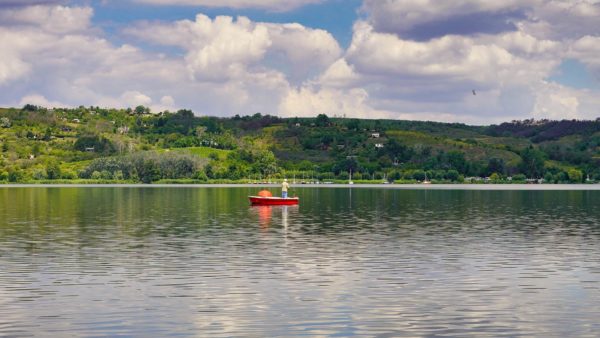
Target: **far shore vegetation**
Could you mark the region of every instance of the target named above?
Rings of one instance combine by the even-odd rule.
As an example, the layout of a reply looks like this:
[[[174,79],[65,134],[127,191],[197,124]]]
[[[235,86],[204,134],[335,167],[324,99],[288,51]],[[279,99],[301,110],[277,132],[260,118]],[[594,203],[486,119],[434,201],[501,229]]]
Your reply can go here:
[[[410,183],[600,183],[600,121],[565,120],[561,121],[541,120],[514,121],[491,126],[471,126],[463,124],[394,120],[367,120],[332,117],[322,114],[312,118],[283,118],[259,114],[221,118],[195,115],[191,110],[154,113],[144,106],[127,109],[106,109],[98,107],[46,108],[28,104],[21,108],[0,108],[0,184],[13,183],[164,183],[168,184],[247,183],[279,182],[284,178],[300,183],[393,183],[397,184]]]

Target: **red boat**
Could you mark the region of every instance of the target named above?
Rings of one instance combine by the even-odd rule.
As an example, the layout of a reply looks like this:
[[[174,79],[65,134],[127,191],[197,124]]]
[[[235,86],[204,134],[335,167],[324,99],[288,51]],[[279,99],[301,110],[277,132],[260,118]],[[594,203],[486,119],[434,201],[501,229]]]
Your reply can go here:
[[[250,201],[252,205],[295,205],[299,204],[299,198],[297,197],[286,198],[278,197],[271,197],[253,196],[249,196]]]

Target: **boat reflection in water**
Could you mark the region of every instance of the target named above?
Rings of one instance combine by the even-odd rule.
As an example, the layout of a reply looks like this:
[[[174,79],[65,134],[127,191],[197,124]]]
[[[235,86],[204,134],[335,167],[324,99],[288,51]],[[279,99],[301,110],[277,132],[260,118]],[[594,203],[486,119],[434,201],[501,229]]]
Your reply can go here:
[[[251,210],[255,211],[258,216],[259,225],[261,229],[265,231],[269,229],[273,220],[273,214],[275,213],[276,216],[281,215],[281,225],[283,229],[287,231],[289,221],[288,220],[290,212],[297,212],[299,206],[276,206],[254,205],[256,206],[251,206]]]

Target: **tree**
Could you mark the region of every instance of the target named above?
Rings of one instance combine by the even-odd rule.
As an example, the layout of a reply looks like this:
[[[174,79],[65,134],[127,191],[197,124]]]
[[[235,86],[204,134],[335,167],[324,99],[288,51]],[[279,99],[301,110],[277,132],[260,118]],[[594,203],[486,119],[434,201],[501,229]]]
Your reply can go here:
[[[521,155],[522,161],[519,166],[519,170],[525,175],[530,178],[540,178],[544,176],[545,170],[545,162],[544,153],[530,146],[522,151]]]
[[[262,175],[266,177],[273,174],[277,172],[278,169],[275,156],[272,152],[267,150],[268,151],[262,151],[255,156],[255,167],[260,171]]]
[[[22,171],[17,169],[12,169],[11,167],[8,172],[8,179],[10,183],[18,182],[22,180],[24,176]]]
[[[33,147],[32,148],[32,152],[34,156],[38,157],[41,153],[41,145],[39,143],[35,143]]]
[[[196,126],[195,132],[196,136],[198,139],[202,139],[206,133],[207,129],[205,126],[198,126],[197,128]]]
[[[31,112],[36,111],[38,110],[38,106],[30,104],[25,104],[22,109],[23,111],[27,111]]]
[[[450,170],[446,172],[445,178],[451,181],[456,181],[459,179],[460,175],[458,171],[456,170]]]
[[[572,168],[573,169],[569,169],[567,173],[568,175],[569,180],[573,183],[579,183],[583,182],[583,175],[582,171]]]
[[[78,138],[74,145],[74,148],[79,151],[85,151],[89,149],[93,149],[95,153],[110,154],[116,152],[116,149],[112,142],[106,138],[96,135],[83,135]]]
[[[0,118],[0,127],[5,128],[9,128],[11,127],[11,123],[9,119],[5,117],[1,117],[3,118]]]
[[[324,127],[329,126],[330,122],[328,116],[325,114],[320,114],[316,117],[315,124],[316,126],[320,127]]]
[[[447,153],[447,164],[448,162],[450,168],[456,170],[460,173],[464,173],[467,171],[468,165],[468,164],[465,158],[465,154],[461,152],[457,151],[451,151]]]
[[[52,137],[52,132],[50,128],[51,127],[47,127],[43,139],[45,141],[50,141]]]
[[[356,119],[350,119],[346,125],[349,130],[359,130],[360,128],[360,120]]]
[[[7,152],[9,149],[8,143],[9,142],[5,141],[2,146],[2,152]]]
[[[412,178],[418,181],[424,181],[426,177],[426,175],[425,171],[421,170],[418,170],[413,173]]]
[[[134,110],[136,114],[140,115],[145,113],[147,108],[142,105],[138,105],[135,109],[136,110]]]
[[[358,162],[355,157],[349,157],[347,158],[342,160],[335,164],[334,171],[339,174],[341,172],[355,172],[359,171],[360,167]]]
[[[496,182],[501,180],[501,176],[496,172],[495,172],[490,175],[490,179],[492,182]]]
[[[493,158],[489,159],[488,164],[485,170],[486,175],[491,175],[494,173],[503,174],[506,172],[505,169],[505,163],[503,159],[499,158]]]
[[[55,161],[50,161],[46,166],[46,174],[47,178],[51,180],[60,178],[61,176],[61,170],[59,164]]]

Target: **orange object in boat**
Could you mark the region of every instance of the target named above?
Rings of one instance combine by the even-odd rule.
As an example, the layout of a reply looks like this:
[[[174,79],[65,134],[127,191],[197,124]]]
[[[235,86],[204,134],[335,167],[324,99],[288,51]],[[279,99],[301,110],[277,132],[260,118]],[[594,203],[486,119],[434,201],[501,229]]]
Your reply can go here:
[[[272,197],[272,193],[270,191],[266,190],[263,190],[258,193],[258,196],[263,197]]]

